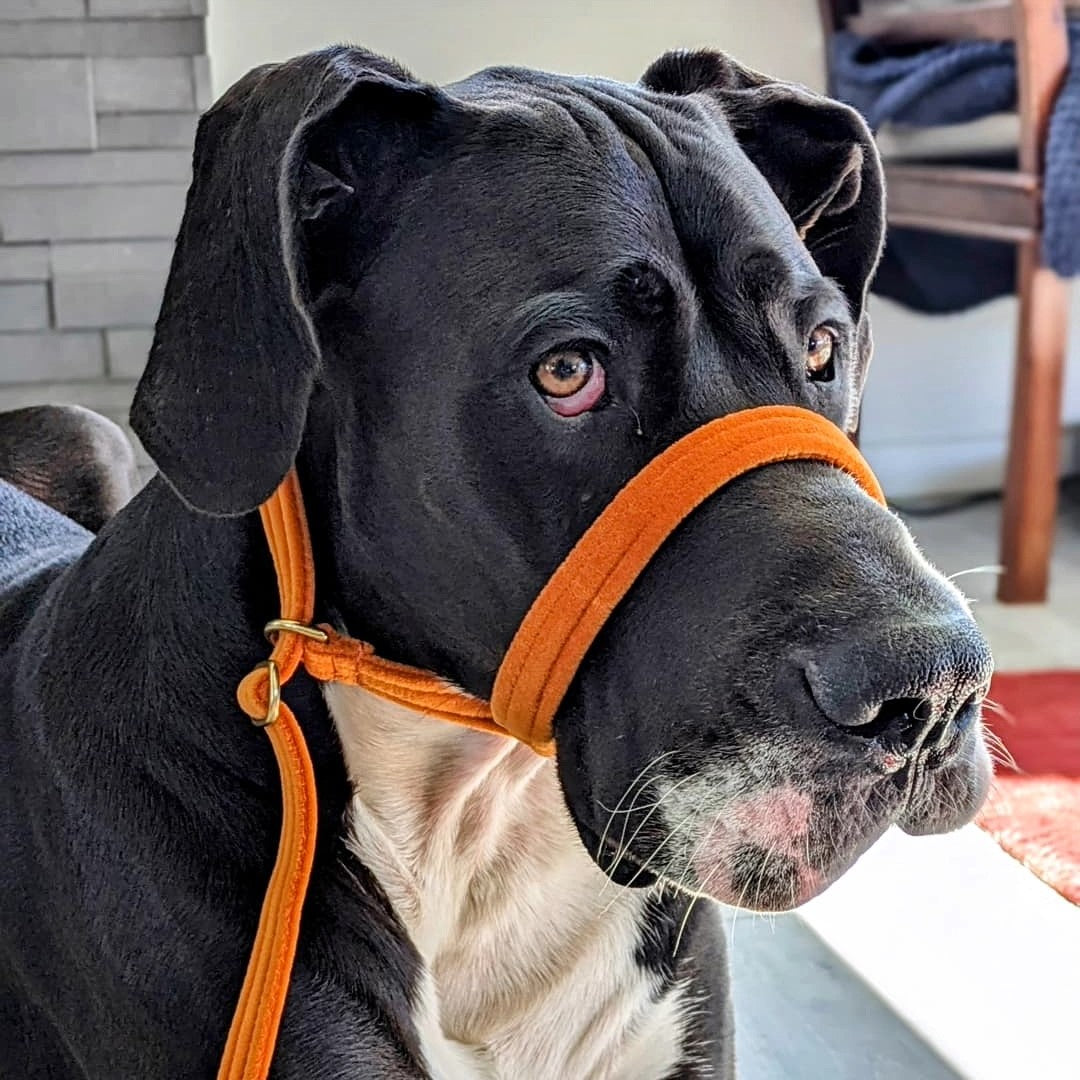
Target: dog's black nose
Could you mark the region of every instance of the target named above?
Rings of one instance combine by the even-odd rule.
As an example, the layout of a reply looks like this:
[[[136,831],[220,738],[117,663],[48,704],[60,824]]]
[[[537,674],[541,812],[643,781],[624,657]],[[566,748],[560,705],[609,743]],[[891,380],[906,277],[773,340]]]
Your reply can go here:
[[[824,716],[852,735],[877,739],[885,749],[907,756],[922,751],[943,751],[976,719],[992,673],[992,659],[986,642],[967,614],[945,621],[885,626],[868,635],[857,635],[846,644],[834,646],[803,662],[806,684]]]

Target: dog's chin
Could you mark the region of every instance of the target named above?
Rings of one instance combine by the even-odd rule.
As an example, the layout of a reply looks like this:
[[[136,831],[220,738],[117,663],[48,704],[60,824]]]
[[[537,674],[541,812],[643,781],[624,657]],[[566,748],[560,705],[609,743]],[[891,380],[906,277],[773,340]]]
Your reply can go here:
[[[890,823],[888,817],[864,818],[858,835],[844,834],[827,824],[811,826],[808,819],[805,827],[781,835],[774,829],[739,829],[735,831],[725,827],[714,827],[707,838],[698,843],[691,860],[690,873],[682,884],[690,884],[690,890],[732,907],[764,913],[778,913],[794,909],[820,894],[850,868],[863,852],[880,837]],[[791,793],[781,792],[776,796],[780,802],[791,805]]]
[[[731,800],[724,813],[710,818],[707,826],[699,832],[681,876],[665,875],[674,885],[731,906],[759,912],[785,912],[804,904],[838,880],[893,823],[912,834],[943,833],[959,828],[973,820],[987,793],[993,769],[981,737],[973,734],[945,766],[917,768],[912,776],[873,781],[865,775],[853,775],[849,782],[825,789],[811,785],[784,784]]]
[[[892,824],[913,835],[950,832],[972,822],[988,792],[993,769],[979,728],[974,729],[943,765],[926,760],[887,777],[865,766],[850,766],[845,774],[815,770],[768,787],[743,787],[742,792],[725,794],[721,783],[704,771],[691,781],[673,781],[666,796],[643,807],[638,821],[631,813],[619,827],[599,832],[580,815],[572,813],[582,839],[597,864],[617,885],[647,887],[660,880],[685,892],[745,910],[780,913],[797,908],[830,887]]]
[[[748,848],[734,866],[702,867],[699,872],[707,884],[692,891],[733,908],[763,913],[781,913],[795,909],[823,891],[842,873],[842,869],[828,875],[813,867],[806,860],[771,852],[763,848]]]

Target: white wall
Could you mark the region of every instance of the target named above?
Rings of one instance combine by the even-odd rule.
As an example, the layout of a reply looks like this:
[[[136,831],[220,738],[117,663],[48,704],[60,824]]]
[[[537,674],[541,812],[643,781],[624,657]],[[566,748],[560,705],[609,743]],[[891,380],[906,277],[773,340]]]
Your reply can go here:
[[[550,0],[538,3],[486,0],[209,0],[208,34],[215,91],[220,92],[251,67],[333,42],[356,42],[398,59],[422,78],[446,82],[491,64],[508,63],[633,80],[666,48],[709,45],[724,48],[747,65],[819,88],[823,81],[822,39],[815,0]],[[896,497],[997,486],[1002,472],[1008,423],[1015,302],[1006,299],[959,316],[922,318],[880,299],[873,304],[877,350],[864,416],[864,446],[888,491]],[[1080,288],[1075,294],[1067,418],[1080,424]]]
[[[215,89],[220,92],[256,63],[282,58],[333,42],[353,42],[394,57],[423,79],[446,82],[493,64],[505,63],[636,80],[652,60],[669,48],[719,45],[752,67],[782,70],[786,77],[814,85],[822,82],[821,37],[815,0],[551,0],[527,3],[516,0],[209,0],[208,33]]]
[[[999,489],[1003,476],[1012,391],[1014,341],[1017,301],[1006,297],[963,313],[945,316],[917,316],[888,300],[873,298],[871,310],[876,348],[863,410],[863,447],[888,493],[897,499],[935,493]],[[1073,285],[1065,408],[1066,424],[1080,425],[1080,287]],[[1073,431],[1063,453],[1063,470],[1080,471],[1080,431]]]

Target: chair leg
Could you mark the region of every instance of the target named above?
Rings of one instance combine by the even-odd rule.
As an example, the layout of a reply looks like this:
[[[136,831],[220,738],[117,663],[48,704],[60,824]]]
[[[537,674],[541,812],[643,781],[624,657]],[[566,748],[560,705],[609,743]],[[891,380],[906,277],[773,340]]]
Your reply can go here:
[[[1033,603],[1046,601],[1057,505],[1064,365],[1069,295],[1067,283],[1041,264],[1038,238],[1021,244],[1018,253],[1018,290],[1020,303],[1011,426],[1003,512],[1001,558],[1004,570],[999,582],[997,600],[1008,603]]]

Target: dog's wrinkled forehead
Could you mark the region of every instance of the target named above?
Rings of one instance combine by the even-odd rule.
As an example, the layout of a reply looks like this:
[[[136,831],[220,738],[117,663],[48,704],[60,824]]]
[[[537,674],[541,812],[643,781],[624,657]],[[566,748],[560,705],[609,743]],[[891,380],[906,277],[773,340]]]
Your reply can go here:
[[[818,271],[783,204],[741,146],[718,99],[707,94],[675,95],[610,81],[499,68],[486,70],[447,89],[479,108],[478,124],[466,144],[469,153],[492,154],[503,177],[516,172],[520,183],[506,183],[502,199],[515,205],[505,219],[508,228],[518,231],[533,218],[550,230],[556,214],[560,233],[551,244],[552,269],[557,272],[559,256],[583,253],[566,242],[568,231],[580,230],[581,239],[593,245],[584,253],[603,257],[596,245],[605,244],[610,252],[637,250],[665,258],[669,265],[690,263],[720,277],[734,277],[746,258],[771,251],[785,272],[817,277]],[[723,290],[736,282],[720,280],[713,287]],[[475,193],[491,207],[488,191]]]
[[[669,224],[685,260],[719,277],[716,289],[742,288],[741,274],[750,264],[771,263],[778,278],[788,274],[833,278],[846,297],[853,319],[861,319],[865,288],[880,248],[882,213],[879,165],[868,132],[853,111],[794,86],[767,79],[713,52],[667,54],[650,67],[638,85],[504,68],[489,69],[447,89],[490,113],[482,133],[499,132],[506,148],[533,147],[532,161],[553,190],[567,192],[569,181],[595,198],[592,208],[615,206],[623,229],[648,228],[655,242],[658,221]]]

